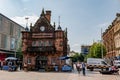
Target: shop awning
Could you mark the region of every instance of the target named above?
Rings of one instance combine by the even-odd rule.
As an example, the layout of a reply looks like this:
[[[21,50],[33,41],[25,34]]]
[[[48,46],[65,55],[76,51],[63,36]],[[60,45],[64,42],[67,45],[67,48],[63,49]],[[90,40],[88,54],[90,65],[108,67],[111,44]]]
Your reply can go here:
[[[67,56],[63,56],[58,58],[61,60],[64,60],[72,58],[68,56]]]

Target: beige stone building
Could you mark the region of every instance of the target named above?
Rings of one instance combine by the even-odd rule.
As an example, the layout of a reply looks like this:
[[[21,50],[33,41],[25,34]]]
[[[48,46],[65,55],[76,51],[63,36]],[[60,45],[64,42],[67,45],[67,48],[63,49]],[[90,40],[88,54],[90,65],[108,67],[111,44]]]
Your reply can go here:
[[[115,48],[114,35],[114,25],[109,25],[108,29],[106,29],[106,30],[103,34],[103,43],[106,48],[107,54],[106,52],[106,57],[110,58],[114,58],[116,56],[115,52]]]
[[[109,58],[113,58],[118,57],[119,59],[120,53],[120,14],[118,13],[117,12],[115,20],[113,21],[111,25],[109,25],[108,29],[106,29],[105,33],[104,31],[102,38],[103,36],[103,42],[106,48],[107,52],[107,53],[106,57]]]
[[[120,60],[120,13],[117,13],[116,18],[114,21],[113,26],[114,24],[114,37],[115,45],[116,55]]]
[[[25,29],[20,25],[13,21],[7,17],[0,13],[0,60],[4,60],[6,57],[11,56],[15,56],[16,50],[18,46],[21,39],[21,31]]]

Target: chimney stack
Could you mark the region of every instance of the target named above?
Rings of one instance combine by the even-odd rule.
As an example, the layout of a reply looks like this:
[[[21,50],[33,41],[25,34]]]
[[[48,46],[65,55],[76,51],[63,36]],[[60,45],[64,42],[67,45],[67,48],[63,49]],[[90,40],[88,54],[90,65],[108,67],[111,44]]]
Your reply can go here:
[[[117,17],[117,21],[120,21],[120,13],[117,13],[116,15]]]
[[[50,23],[51,19],[51,11],[49,10],[47,10],[45,16],[48,20]]]

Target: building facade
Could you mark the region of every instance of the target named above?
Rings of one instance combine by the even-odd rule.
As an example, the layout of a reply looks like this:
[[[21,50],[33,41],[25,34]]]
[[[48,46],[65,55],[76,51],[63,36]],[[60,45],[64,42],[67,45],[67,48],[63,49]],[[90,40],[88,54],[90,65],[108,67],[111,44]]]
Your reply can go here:
[[[13,21],[7,17],[0,13],[0,60],[3,61],[4,61],[5,58],[9,56],[16,56],[16,49],[18,48],[19,44],[19,43],[21,40],[21,31],[25,29],[20,25]]]
[[[106,58],[107,57],[108,58],[116,58],[116,57],[120,59],[120,13],[117,13],[116,16],[115,20],[113,20],[112,24],[107,28],[109,29],[106,29],[105,33],[104,31],[102,38],[103,36],[103,42],[106,48],[107,52]]]
[[[116,56],[115,51],[115,47],[114,34],[114,25],[113,24],[109,26],[107,30],[106,28],[106,30],[103,34],[103,43],[106,49],[106,53],[107,51],[106,56],[108,58],[114,58]]]
[[[89,45],[82,45],[81,48],[81,53],[86,55],[87,54],[88,54],[91,46]]]
[[[114,38],[115,44],[116,56],[119,60],[120,58],[120,13],[117,13],[116,16],[116,18],[113,24],[114,24]]]
[[[26,63],[27,63],[29,69],[32,70],[52,70],[53,66],[56,65],[59,67],[59,71],[60,70],[62,65],[66,63],[64,62],[66,61],[58,59],[63,56],[67,56],[68,53],[67,48],[67,27],[66,30],[62,30],[61,26],[60,28],[60,23],[56,30],[55,22],[54,25],[51,25],[51,11],[46,11],[46,14],[43,9],[42,12],[39,18],[34,25],[33,27],[31,23],[30,30],[31,31],[27,30],[29,31],[22,31],[22,46],[23,58],[23,62]]]

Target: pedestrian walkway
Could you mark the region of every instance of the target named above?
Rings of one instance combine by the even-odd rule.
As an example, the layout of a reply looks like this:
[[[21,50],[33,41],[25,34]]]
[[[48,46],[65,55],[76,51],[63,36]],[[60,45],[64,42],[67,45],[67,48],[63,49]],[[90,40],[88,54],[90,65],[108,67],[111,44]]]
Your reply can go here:
[[[25,72],[23,71],[11,72],[0,70],[0,80],[120,80],[120,75],[103,75],[101,74],[97,71],[92,71],[94,72],[88,71],[87,70],[86,76],[83,76],[81,72],[81,74],[77,74],[77,71],[75,70],[72,72],[31,72],[33,71]]]

